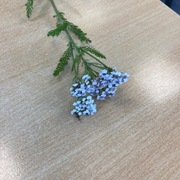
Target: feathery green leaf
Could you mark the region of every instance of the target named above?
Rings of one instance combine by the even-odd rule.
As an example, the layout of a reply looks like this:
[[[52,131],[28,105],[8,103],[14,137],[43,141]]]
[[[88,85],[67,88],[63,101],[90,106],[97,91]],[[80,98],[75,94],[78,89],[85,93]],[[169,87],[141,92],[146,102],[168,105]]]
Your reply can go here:
[[[92,41],[88,38],[87,37],[86,35],[88,35],[82,31],[79,27],[70,22],[68,22],[69,28],[79,39],[81,42],[85,41],[87,43]]]
[[[60,72],[64,70],[64,67],[68,64],[68,60],[70,59],[72,55],[72,51],[70,46],[69,46],[66,51],[65,51],[63,55],[60,59],[58,64],[55,70],[54,71],[53,75],[55,76],[59,75]]]
[[[67,25],[67,23],[65,22],[62,24],[58,24],[56,28],[57,29],[52,30],[48,32],[47,36],[53,36],[51,37],[58,36],[59,36],[62,31],[66,29]]]
[[[32,15],[33,5],[33,0],[27,0],[27,3],[25,4],[26,8],[26,14],[29,19],[31,15]]]
[[[66,20],[64,17],[64,13],[59,11],[58,12],[58,17],[59,15],[62,19],[63,20],[67,21]]]
[[[93,48],[87,46],[83,46],[79,48],[81,49],[79,50],[86,52],[88,52],[95,55],[97,57],[104,59],[106,59],[106,57],[99,51]]]

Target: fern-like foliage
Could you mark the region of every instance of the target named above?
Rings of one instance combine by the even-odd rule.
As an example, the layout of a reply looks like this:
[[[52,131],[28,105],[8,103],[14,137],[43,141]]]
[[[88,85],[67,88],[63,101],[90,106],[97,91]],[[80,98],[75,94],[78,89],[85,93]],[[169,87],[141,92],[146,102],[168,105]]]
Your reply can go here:
[[[60,72],[64,70],[64,68],[68,63],[68,59],[69,61],[72,56],[72,51],[70,46],[69,46],[66,51],[65,51],[63,55],[60,59],[58,64],[55,70],[54,71],[53,75],[55,76],[59,75]]]
[[[52,30],[48,32],[47,36],[53,36],[51,37],[58,36],[59,36],[61,32],[65,30],[67,26],[67,23],[65,22],[62,24],[57,24],[57,25],[56,29]]]
[[[58,19],[58,21],[63,21],[61,20],[66,21],[68,20],[65,18],[64,17],[64,13],[59,11],[58,11],[56,15],[53,16],[53,17]]]
[[[32,14],[33,6],[33,1],[35,0],[27,0],[27,3],[25,4],[26,8],[26,14],[29,19]]]
[[[88,54],[88,52],[96,56],[97,57],[104,59],[106,59],[106,57],[99,51],[91,47],[86,46],[82,46],[81,48],[80,46],[80,50],[86,53],[87,52]]]
[[[81,42],[85,42],[88,43],[92,41],[88,38],[87,37],[87,33],[85,33],[76,25],[71,22],[70,22],[64,17],[64,13],[62,12],[60,12],[58,11],[57,15],[53,16],[55,17],[59,20],[58,21],[62,22],[63,20],[63,23],[67,25],[66,27],[78,37]]]
[[[86,37],[87,33],[85,33],[77,26],[70,22],[68,22],[68,25],[70,26],[68,26],[71,31],[78,37],[81,42],[85,41],[87,43],[92,41],[88,38],[87,39],[87,35]]]

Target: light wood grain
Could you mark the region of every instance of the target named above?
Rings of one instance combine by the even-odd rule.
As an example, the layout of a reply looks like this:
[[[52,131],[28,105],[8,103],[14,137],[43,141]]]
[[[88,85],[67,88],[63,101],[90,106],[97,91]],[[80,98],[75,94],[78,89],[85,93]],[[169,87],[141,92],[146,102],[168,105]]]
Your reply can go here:
[[[38,179],[49,180],[85,179],[134,180],[148,179],[159,180],[180,180],[180,57],[180,17],[160,2],[155,0],[130,0],[126,1],[120,0],[80,0],[56,1],[59,8],[65,12],[67,18],[81,27],[93,41],[93,46],[102,51],[107,57],[106,63],[120,71],[125,71],[131,74],[130,81],[118,89],[116,96],[98,104],[98,111],[94,116],[86,117],[80,122],[70,115],[71,105],[74,100],[70,95],[69,90],[72,77],[68,68],[63,72],[62,77],[54,78],[52,74],[60,56],[63,52],[67,43],[65,35],[60,38],[47,38],[46,33],[54,27],[55,21],[52,17],[54,13],[49,1],[36,0],[33,16],[29,21],[25,16],[24,5],[25,1],[9,1],[5,0],[0,2],[1,19],[0,24],[0,60],[0,144],[0,180]]]

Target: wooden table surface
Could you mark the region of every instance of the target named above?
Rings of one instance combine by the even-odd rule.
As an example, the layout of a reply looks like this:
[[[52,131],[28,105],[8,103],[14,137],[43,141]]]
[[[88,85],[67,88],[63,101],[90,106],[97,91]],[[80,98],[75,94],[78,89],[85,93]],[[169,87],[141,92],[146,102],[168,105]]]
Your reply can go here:
[[[98,112],[93,116],[83,118],[81,122],[70,115],[73,99],[70,94],[69,89],[73,77],[68,67],[63,73],[61,77],[53,78],[52,73],[65,48],[67,41],[65,34],[60,38],[51,38],[46,36],[47,32],[54,28],[55,21],[52,17],[54,13],[49,1],[35,1],[34,13],[29,21],[25,16],[24,1],[9,1],[5,0],[0,3],[1,18],[0,23],[0,99],[0,180],[22,180],[26,179],[59,180],[76,179],[85,180],[93,179],[124,180],[128,179],[135,180],[147,179],[156,180],[166,179],[179,180],[180,176],[180,17],[158,0],[112,0],[80,0],[56,1],[59,8],[65,12],[67,18],[81,27],[93,41],[93,46],[102,51],[107,57],[106,63],[110,66],[115,67],[120,71],[125,71],[131,74],[130,80],[118,89],[116,96],[98,104]]]

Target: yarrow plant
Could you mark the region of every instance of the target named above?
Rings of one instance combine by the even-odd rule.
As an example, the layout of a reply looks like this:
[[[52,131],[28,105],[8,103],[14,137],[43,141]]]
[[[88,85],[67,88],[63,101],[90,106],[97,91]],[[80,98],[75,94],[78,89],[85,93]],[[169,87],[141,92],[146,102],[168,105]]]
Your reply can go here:
[[[96,113],[97,109],[95,102],[99,100],[101,101],[106,99],[106,98],[114,96],[118,86],[128,81],[129,75],[128,73],[120,72],[116,71],[116,69],[110,67],[103,63],[100,59],[106,59],[106,57],[99,51],[94,48],[90,45],[91,41],[83,31],[76,25],[69,21],[64,17],[64,13],[59,11],[53,0],[49,0],[55,12],[54,19],[55,17],[57,21],[55,29],[48,32],[47,36],[55,37],[60,35],[63,31],[67,36],[68,41],[67,48],[60,59],[58,64],[52,75],[57,76],[62,72],[70,60],[72,65],[71,70],[74,74],[72,86],[70,89],[71,95],[76,98],[76,102],[72,103],[74,108],[71,112],[72,115],[76,115],[77,119],[84,115],[93,115]],[[29,19],[31,17],[34,3],[34,0],[27,0],[26,7],[26,14]],[[81,43],[77,43],[72,36],[73,33]],[[80,66],[84,67],[84,71],[82,74],[80,71]]]

